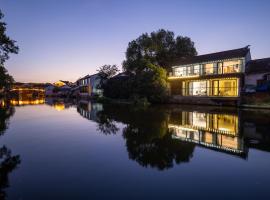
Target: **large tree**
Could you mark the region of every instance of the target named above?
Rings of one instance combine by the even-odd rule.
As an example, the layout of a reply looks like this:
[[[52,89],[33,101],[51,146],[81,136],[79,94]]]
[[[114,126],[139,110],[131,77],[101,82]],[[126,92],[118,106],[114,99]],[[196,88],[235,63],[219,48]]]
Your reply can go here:
[[[153,33],[148,34],[148,33],[143,34],[136,39],[130,42],[127,49],[126,54],[126,59],[123,63],[124,70],[128,71],[139,72],[143,71],[146,67],[146,63],[150,63],[164,68],[168,71],[170,71],[170,67],[174,64],[176,60],[181,59],[192,56],[197,55],[197,52],[193,42],[189,37],[177,36],[176,38],[173,32],[164,30],[165,29],[161,29]]]
[[[6,35],[6,24],[3,20],[4,15],[3,14],[0,9],[0,79],[1,77],[0,85],[0,89],[3,88],[5,88],[11,84],[12,81],[13,83],[13,78],[8,74],[6,68],[5,70],[4,64],[7,59],[9,59],[9,54],[12,53],[17,54],[19,50],[18,46],[16,46],[16,42]]]

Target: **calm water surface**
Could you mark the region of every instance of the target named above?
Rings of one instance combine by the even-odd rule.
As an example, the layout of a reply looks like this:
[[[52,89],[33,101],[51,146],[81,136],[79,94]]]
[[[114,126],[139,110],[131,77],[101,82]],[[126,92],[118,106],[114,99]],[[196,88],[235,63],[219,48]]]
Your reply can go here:
[[[0,199],[103,199],[107,198],[128,199],[195,199],[199,198],[222,199],[270,199],[270,112],[262,110],[241,110],[199,106],[155,106],[145,109],[140,109],[132,107],[102,104],[83,101],[79,102],[66,102],[59,100],[48,99],[45,103],[41,101],[0,102]]]

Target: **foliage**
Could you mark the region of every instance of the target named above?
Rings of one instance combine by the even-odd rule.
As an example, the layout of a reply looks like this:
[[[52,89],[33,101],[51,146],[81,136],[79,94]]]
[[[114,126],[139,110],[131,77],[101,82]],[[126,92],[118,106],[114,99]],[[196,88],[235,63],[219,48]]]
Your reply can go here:
[[[135,77],[132,75],[127,75],[129,76],[118,77],[114,77],[110,79],[109,78],[103,86],[104,94],[105,97],[107,97],[115,99],[128,99],[132,96],[135,82]]]
[[[13,82],[13,78],[8,74],[6,69],[4,67],[4,63],[8,58],[9,60],[9,54],[12,53],[17,54],[19,49],[18,46],[15,45],[16,42],[8,37],[6,34],[6,23],[2,21],[2,20],[4,16],[0,9],[0,69],[0,77],[1,81],[0,84],[0,88],[6,87],[12,83]]]
[[[152,64],[147,64],[147,68],[143,71],[136,75],[136,81],[134,91],[134,93],[139,95],[142,98],[147,98],[148,101],[153,102],[162,102],[164,101],[168,94],[168,88],[167,81],[166,70],[160,67],[156,66]]]
[[[103,87],[105,96],[110,98],[125,99],[131,99],[136,103],[143,100],[147,105],[147,102],[161,102],[165,100],[168,93],[168,87],[166,79],[166,70],[160,67],[154,65],[148,62],[146,69],[136,74],[129,74],[123,77],[117,77],[109,79]]]
[[[0,88],[8,88],[14,81],[13,77],[7,73],[7,71],[1,63],[0,65]]]
[[[96,70],[102,75],[100,76],[104,76],[104,78],[110,78],[114,76],[118,71],[119,73],[119,70],[117,66],[118,65],[104,65],[98,68],[100,69]]]
[[[178,36],[175,38],[173,32],[164,30],[164,28],[150,34],[145,33],[140,36],[135,40],[131,41],[128,45],[126,53],[126,59],[123,63],[123,67],[125,71],[132,71],[137,73],[145,69],[147,62],[164,68],[168,71],[170,71],[170,67],[174,64],[176,60],[192,56],[197,55],[196,49],[194,46],[194,42],[188,37]]]
[[[130,42],[126,52],[126,59],[123,63],[123,68],[125,72],[134,75],[122,78],[114,78],[107,81],[103,88],[104,90],[104,95],[111,98],[126,98],[145,99],[150,102],[163,102],[166,98],[168,94],[168,88],[166,75],[170,68],[177,60],[196,55],[197,52],[191,39],[187,37],[177,36],[175,39],[174,33],[170,31],[165,31],[163,28],[150,34],[146,33],[141,35],[137,39]]]

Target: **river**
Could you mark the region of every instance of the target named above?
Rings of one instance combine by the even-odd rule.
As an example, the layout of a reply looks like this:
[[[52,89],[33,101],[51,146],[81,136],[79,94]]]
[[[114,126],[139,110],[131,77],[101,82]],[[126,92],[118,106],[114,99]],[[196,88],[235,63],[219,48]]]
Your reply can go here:
[[[264,110],[244,110],[233,108],[198,106],[168,105],[164,106],[151,106],[147,108],[137,108],[133,106],[95,103],[84,101],[69,101],[58,99],[45,99],[47,100],[8,101],[0,100],[0,199],[133,199],[196,199],[200,198],[221,199],[270,199],[270,111]]]

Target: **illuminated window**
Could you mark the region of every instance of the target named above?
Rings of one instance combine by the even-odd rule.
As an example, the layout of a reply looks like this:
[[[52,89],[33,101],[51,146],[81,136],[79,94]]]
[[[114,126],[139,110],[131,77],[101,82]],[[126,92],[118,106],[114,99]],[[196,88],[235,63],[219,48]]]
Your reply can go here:
[[[237,80],[235,79],[231,79],[233,80],[219,80],[219,96],[236,96],[238,95]]]
[[[227,61],[223,62],[223,71],[224,75],[226,73],[235,73],[240,72],[240,60],[236,60],[234,61]]]
[[[213,74],[214,72],[214,64],[212,63],[207,63],[209,64],[205,64],[204,67],[204,74]]]
[[[189,82],[189,95],[194,96],[203,96],[207,95],[207,81],[192,81],[194,82]]]

